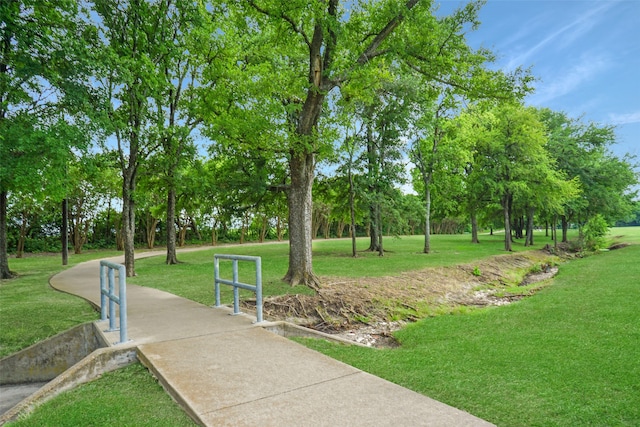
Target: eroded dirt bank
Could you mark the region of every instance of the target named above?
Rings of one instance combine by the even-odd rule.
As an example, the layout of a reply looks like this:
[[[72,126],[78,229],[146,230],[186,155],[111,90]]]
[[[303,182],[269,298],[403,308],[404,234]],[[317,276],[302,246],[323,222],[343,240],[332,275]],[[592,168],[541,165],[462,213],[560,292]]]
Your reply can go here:
[[[544,250],[523,253],[499,255],[476,263],[448,267],[430,268],[408,272],[395,276],[353,278],[321,277],[322,283],[320,290],[316,295],[285,295],[266,299],[264,306],[265,317],[271,320],[284,320],[341,336],[351,340],[374,346],[386,346],[395,345],[391,334],[408,322],[439,314],[453,312],[464,307],[482,307],[508,304],[532,294],[545,284],[545,280],[557,273],[557,265],[562,259]]]

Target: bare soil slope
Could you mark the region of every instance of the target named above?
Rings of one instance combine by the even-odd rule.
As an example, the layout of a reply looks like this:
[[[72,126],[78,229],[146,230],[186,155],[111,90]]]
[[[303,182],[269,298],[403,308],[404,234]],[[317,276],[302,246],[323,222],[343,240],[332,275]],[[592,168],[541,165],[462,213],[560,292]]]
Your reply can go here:
[[[464,307],[481,307],[506,304],[532,294],[542,286],[540,282],[553,276],[557,271],[556,264],[561,260],[544,250],[523,253],[499,255],[476,263],[449,267],[431,268],[403,273],[397,276],[351,278],[321,277],[321,289],[315,296],[301,295],[285,295],[268,298],[264,304],[264,316],[271,320],[285,320],[357,341],[368,345],[383,346],[393,345],[392,332],[408,322],[439,314],[453,312]],[[255,301],[246,301],[247,305],[255,304]]]

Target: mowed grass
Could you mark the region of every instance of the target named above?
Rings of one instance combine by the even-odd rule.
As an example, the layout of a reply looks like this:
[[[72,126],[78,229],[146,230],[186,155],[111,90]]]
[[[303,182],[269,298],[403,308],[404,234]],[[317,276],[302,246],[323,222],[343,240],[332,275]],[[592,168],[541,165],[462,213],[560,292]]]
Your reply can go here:
[[[192,426],[196,425],[188,416],[171,398],[141,364],[137,363],[116,371],[104,374],[101,378],[64,393],[43,404],[30,415],[9,425],[16,427],[39,426],[71,427],[84,426],[163,426]]]
[[[68,267],[61,266],[60,254],[30,255],[20,259],[10,258],[10,268],[19,274],[17,278],[0,281],[0,358],[82,323],[98,319],[98,315],[89,303],[79,298],[56,291],[49,286],[48,281],[52,275],[85,261],[122,255],[114,251],[97,251],[78,255],[70,254]],[[469,235],[437,235],[432,237],[433,252],[427,255],[422,253],[423,236],[386,237],[385,244],[387,251],[384,257],[365,251],[369,242],[366,238],[358,239],[358,258],[351,258],[351,239],[327,240],[314,240],[314,270],[318,275],[348,277],[393,275],[405,271],[434,266],[465,263],[503,253],[503,234],[481,236],[482,245],[471,245]],[[263,283],[265,296],[289,293],[312,293],[310,289],[303,286],[291,287],[281,281],[288,268],[288,243],[270,244],[254,244],[215,247],[193,252],[179,254],[180,265],[166,266],[162,250],[157,256],[136,260],[137,277],[128,279],[128,283],[158,288],[207,305],[214,304],[213,279],[213,253],[230,253],[262,257]],[[240,279],[251,284],[255,284],[255,269],[252,263],[240,263]],[[232,303],[232,288],[222,285],[222,303]],[[221,261],[222,277],[231,278],[231,262]],[[539,233],[534,248],[541,247],[550,241]],[[526,250],[520,241],[514,244],[515,251]],[[241,291],[242,298],[251,297],[251,292]]]
[[[395,349],[371,349],[333,344],[319,340],[302,340],[305,344],[330,356],[488,420],[501,426],[574,426],[581,425],[640,426],[640,227],[613,230],[617,241],[634,242],[633,246],[592,256],[562,265],[554,283],[533,297],[508,306],[479,310],[463,315],[449,315],[426,319],[411,325],[396,333],[402,347]]]
[[[29,255],[20,259],[11,258],[9,264],[11,270],[17,272],[19,276],[13,279],[0,281],[0,357],[6,356],[81,323],[98,319],[99,315],[88,302],[82,299],[56,291],[48,285],[49,278],[55,274],[83,261],[117,255],[119,253],[101,251],[69,256],[69,266],[61,266],[61,255]]]
[[[622,269],[637,282],[638,246],[595,256],[565,265],[555,284],[534,297],[508,307],[473,312],[468,315],[443,316],[418,323],[397,334],[403,345],[399,350],[374,350],[334,346],[324,342],[310,341],[308,345],[367,370],[502,425],[635,425],[639,419],[638,361],[638,313],[629,313],[628,305],[638,301],[637,288],[627,284],[626,275],[608,292],[619,300],[614,311],[606,309],[611,303],[597,283],[600,267],[610,268],[609,276]],[[137,364],[63,394],[39,408],[17,425],[167,425],[190,425],[191,421],[167,396],[143,367]],[[314,241],[314,270],[322,276],[379,276],[428,267],[468,263],[502,253],[502,236],[483,236],[481,245],[468,244],[469,235],[457,236],[434,236],[432,255],[421,254],[422,237],[387,238],[385,258],[360,251],[358,259],[350,258],[350,240]],[[37,333],[13,348],[26,347],[34,340],[97,317],[85,301],[52,290],[48,285],[48,277],[62,269],[58,257],[41,256],[11,261],[11,268],[22,274],[20,278],[2,282],[0,290],[0,345],[7,351],[8,336],[20,337],[24,332],[5,335],[5,330],[13,329],[19,319],[34,330],[45,330],[52,333]],[[182,264],[166,267],[163,255],[136,261],[138,276],[128,282],[158,287],[209,305],[213,303],[213,253],[232,253],[262,256],[265,294],[308,292],[304,287],[291,288],[280,281],[286,272],[288,248],[286,244],[219,247],[179,255]],[[556,289],[579,287],[583,276],[593,281],[594,298],[556,295]],[[640,228],[615,230],[616,241],[640,242]],[[72,257],[71,264],[94,258],[106,258],[117,254],[111,252]],[[252,283],[253,267],[242,263],[241,279]],[[628,265],[608,264],[622,254],[630,254]],[[599,324],[603,312],[610,320],[597,330],[581,326]],[[548,238],[537,236],[535,250],[549,242]],[[592,301],[592,311],[584,311],[583,300]],[[365,249],[369,241],[360,238],[359,249]],[[227,303],[231,301],[230,291],[222,294]],[[61,310],[73,300],[75,309]],[[527,315],[519,311],[532,304]],[[525,250],[519,242],[514,250]],[[592,335],[602,339],[598,344]]]
[[[446,266],[469,263],[492,256],[504,254],[504,234],[481,235],[481,245],[470,244],[470,234],[457,235],[432,235],[432,253],[422,254],[424,236],[387,237],[384,244],[386,249],[384,256],[365,251],[369,244],[368,238],[358,238],[358,257],[351,257],[351,239],[318,239],[313,242],[313,268],[317,275],[327,277],[366,277],[391,276],[403,272],[431,267]],[[165,256],[150,257],[136,261],[137,277],[129,279],[128,283],[160,289],[208,305],[214,304],[213,281],[213,258],[216,253],[230,253],[240,255],[261,256],[262,263],[263,292],[265,296],[293,293],[308,294],[312,291],[304,286],[291,287],[281,281],[288,269],[288,247],[286,243],[254,244],[214,247],[200,251],[178,254],[179,264],[170,266],[164,265]],[[514,252],[538,249],[551,242],[542,232],[537,232],[534,246],[525,248],[522,241],[514,242]],[[255,269],[253,263],[239,262],[240,280],[255,285]],[[226,304],[232,302],[232,287],[221,286],[221,301]],[[223,278],[231,279],[231,261],[220,261]],[[241,298],[251,298],[251,292],[241,291]]]
[[[86,426],[119,425],[152,426],[190,426],[195,424],[167,394],[148,371],[140,363],[105,375],[98,379],[59,396],[37,408],[32,414],[11,425],[22,426]],[[15,352],[79,324],[99,319],[99,313],[85,300],[55,290],[49,286],[49,278],[56,273],[84,261],[121,255],[114,251],[101,251],[69,256],[69,265],[65,267],[61,265],[60,255],[29,255],[21,259],[10,259],[10,268],[18,274],[17,278],[0,281],[0,358]]]

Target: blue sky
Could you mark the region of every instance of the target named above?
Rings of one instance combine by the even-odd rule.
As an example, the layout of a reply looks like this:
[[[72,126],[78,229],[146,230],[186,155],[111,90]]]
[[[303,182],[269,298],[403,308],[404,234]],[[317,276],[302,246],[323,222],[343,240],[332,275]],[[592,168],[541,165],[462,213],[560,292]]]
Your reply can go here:
[[[585,121],[616,125],[618,141],[611,149],[620,156],[626,153],[635,154],[640,161],[640,0],[489,0],[480,13],[481,27],[468,35],[468,41],[473,47],[483,46],[489,48],[498,55],[497,67],[509,71],[519,66],[530,67],[537,78],[535,93],[527,98],[527,104],[565,112],[572,117],[584,117]],[[466,2],[455,0],[435,0],[440,6],[440,12],[445,13]]]

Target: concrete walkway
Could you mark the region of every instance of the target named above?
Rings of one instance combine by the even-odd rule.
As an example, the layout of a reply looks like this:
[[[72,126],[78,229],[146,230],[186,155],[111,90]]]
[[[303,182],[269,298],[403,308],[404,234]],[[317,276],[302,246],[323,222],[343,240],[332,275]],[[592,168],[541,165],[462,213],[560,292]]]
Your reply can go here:
[[[127,284],[129,342],[123,345],[137,345],[139,359],[152,371],[170,393],[199,424],[209,426],[461,426],[486,426],[493,425],[471,415],[337,361],[264,329],[252,323],[255,319],[248,316],[230,316],[228,309],[211,308],[162,291]],[[82,297],[99,306],[99,261],[89,261],[65,271],[51,278],[51,285],[59,290]],[[128,282],[135,283],[135,278],[130,278]]]

